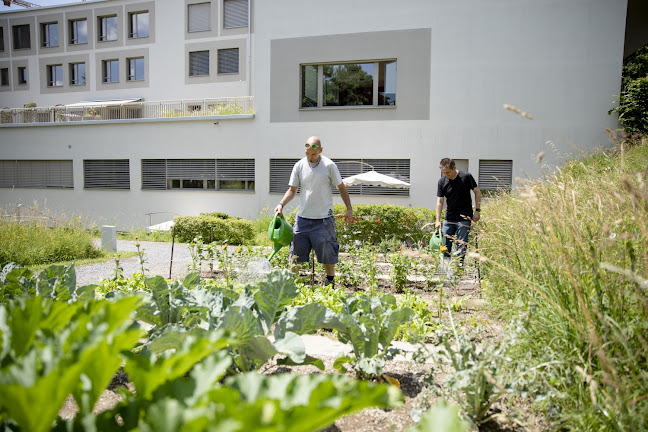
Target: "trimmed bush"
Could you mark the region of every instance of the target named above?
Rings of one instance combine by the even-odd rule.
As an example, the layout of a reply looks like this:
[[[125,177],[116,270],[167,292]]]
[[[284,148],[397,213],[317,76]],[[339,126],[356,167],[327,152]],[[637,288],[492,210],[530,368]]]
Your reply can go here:
[[[181,242],[190,242],[199,235],[206,243],[210,241],[213,232],[213,242],[236,244],[252,244],[255,236],[254,228],[252,222],[236,217],[232,217],[222,213],[202,213],[197,216],[181,216],[174,218],[176,239]]]
[[[353,206],[354,222],[348,227],[343,216],[346,210],[344,204],[334,204],[334,211],[336,215],[336,231],[340,245],[345,246],[351,245],[358,241],[364,244],[370,244],[377,245],[386,240],[393,240],[410,245],[417,245],[421,242],[429,241],[429,230],[422,230],[423,226],[429,223],[435,223],[435,210],[420,207],[412,208],[390,204],[361,204]],[[288,222],[293,226],[297,213],[297,209],[286,216]]]

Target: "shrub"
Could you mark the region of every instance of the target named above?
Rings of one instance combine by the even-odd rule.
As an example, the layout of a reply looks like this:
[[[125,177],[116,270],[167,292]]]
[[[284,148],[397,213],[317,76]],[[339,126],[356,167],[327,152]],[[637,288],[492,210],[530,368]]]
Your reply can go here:
[[[621,93],[619,96],[619,106],[609,112],[618,114],[620,122],[628,133],[648,134],[648,44],[638,50],[624,61]]]
[[[0,226],[0,263],[14,262],[24,266],[99,257],[103,255],[102,251],[94,245],[92,235],[83,229],[72,227],[49,227],[31,223],[3,222]]]
[[[204,242],[209,242],[213,237],[213,241],[222,243],[226,242],[232,244],[252,244],[255,236],[255,234],[252,222],[238,218],[228,216],[222,213],[203,213],[197,216],[181,216],[174,218],[175,226],[175,233],[179,242],[190,242],[197,237],[201,237]]]

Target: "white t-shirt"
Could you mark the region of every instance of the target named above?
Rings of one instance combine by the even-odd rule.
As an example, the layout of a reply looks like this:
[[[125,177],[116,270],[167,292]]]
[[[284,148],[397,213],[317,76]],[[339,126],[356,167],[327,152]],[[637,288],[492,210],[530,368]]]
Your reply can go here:
[[[297,214],[303,218],[312,219],[322,219],[327,217],[333,215],[333,208],[332,187],[336,187],[342,183],[342,178],[335,163],[327,157],[320,155],[320,162],[313,168],[305,156],[294,165],[289,182],[290,186],[301,186],[300,197],[300,208]]]

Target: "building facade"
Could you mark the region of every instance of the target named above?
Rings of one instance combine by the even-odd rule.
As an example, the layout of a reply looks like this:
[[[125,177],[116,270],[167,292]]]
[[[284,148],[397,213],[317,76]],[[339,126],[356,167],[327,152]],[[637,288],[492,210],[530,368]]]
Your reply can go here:
[[[170,0],[144,1],[104,0],[0,13],[0,107],[6,107],[0,113],[0,207],[37,204],[50,210],[82,215],[99,224],[116,224],[120,230],[162,222],[176,216],[219,211],[251,219],[274,207],[285,191],[292,164],[303,156],[303,143],[311,134],[321,137],[325,154],[337,162],[344,176],[370,169],[411,182],[410,190],[355,185],[351,190],[353,203],[387,203],[434,208],[439,159],[450,156],[475,176],[482,189],[512,188],[518,178],[538,178],[543,168],[535,159],[543,151],[548,166],[584,151],[610,144],[605,128],[616,129],[617,120],[607,114],[619,89],[624,47],[625,1],[583,0],[464,1],[416,0],[396,3],[384,0],[332,1],[322,4],[300,0],[267,2],[247,0]],[[503,108],[506,103],[530,114],[525,117]]]

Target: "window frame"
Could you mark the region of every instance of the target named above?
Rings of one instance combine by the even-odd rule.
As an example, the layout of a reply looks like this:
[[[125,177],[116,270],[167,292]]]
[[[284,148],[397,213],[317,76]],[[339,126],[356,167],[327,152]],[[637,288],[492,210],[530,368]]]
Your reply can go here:
[[[223,0],[223,29],[230,29],[248,27],[249,17],[248,0]],[[244,12],[245,19],[242,23],[238,15]],[[228,15],[233,14],[235,15]]]
[[[70,68],[70,85],[75,86],[87,85],[86,71],[87,69],[85,62],[74,62],[69,64]],[[78,78],[80,74],[78,66],[83,64],[83,79],[81,83]]]
[[[150,35],[150,14],[148,10],[144,11],[129,12],[128,16],[129,18],[129,39],[135,39],[148,38]],[[145,35],[139,35],[139,15],[146,15],[148,23],[147,30]],[[134,28],[137,27],[137,30]]]
[[[240,73],[239,61],[240,63],[240,51],[238,47],[233,48],[225,48],[217,49],[217,75],[233,75]],[[236,61],[232,61],[234,59],[226,58],[228,53],[232,53],[236,51]],[[221,71],[221,68],[226,69],[235,67],[235,70],[229,70]]]
[[[63,189],[74,189],[73,166],[73,160],[0,160],[0,188]]]
[[[97,17],[98,21],[97,37],[99,42],[113,42],[119,40],[119,24],[117,15],[105,15]],[[114,19],[115,27],[116,31],[116,35],[114,39],[108,39],[109,31],[108,20],[111,20]]]
[[[193,51],[189,52],[189,77],[204,77],[210,75],[210,50],[200,50],[198,51]],[[194,66],[200,67],[206,67],[206,73],[192,73],[194,70]],[[206,59],[198,59],[194,60],[192,59],[193,55],[197,56],[199,54],[206,54]],[[194,72],[198,72],[203,69],[201,69]]]
[[[9,69],[8,67],[6,68],[0,68],[0,86],[5,87],[9,87],[10,85],[10,78]]]
[[[106,59],[102,61],[102,83],[107,84],[116,83],[120,83],[119,70],[119,59]],[[116,80],[113,80],[112,71],[113,73],[112,66],[115,62],[117,66],[116,69],[117,75]]]
[[[69,38],[70,36],[69,45],[82,45],[88,43],[88,18],[80,18],[78,19],[69,19]],[[78,26],[80,22],[85,22],[85,41],[79,41],[79,34],[80,34]]]
[[[145,81],[146,79],[145,60],[143,56],[139,56],[137,57],[131,57],[126,59],[128,67],[127,81],[131,82],[138,81]],[[137,61],[141,59],[142,79],[137,79],[137,74],[139,70],[137,67]]]
[[[63,64],[53,64],[51,65],[46,65],[47,81],[47,87],[52,88],[63,87]],[[58,79],[60,74],[60,80]]]
[[[4,37],[4,27],[2,26],[0,26],[0,52],[4,52],[5,51],[4,42],[5,42]]]
[[[236,159],[141,159],[142,190],[193,191],[214,191],[254,192],[256,183],[255,158],[242,158]],[[232,185],[242,187],[225,187],[226,182]]]
[[[45,48],[49,48],[58,47],[60,43],[59,40],[59,26],[58,22],[46,22],[41,24],[41,47]],[[51,40],[51,38],[54,33],[56,34],[56,44],[54,45]],[[55,28],[52,27],[55,26]]]
[[[18,24],[12,26],[13,48],[15,50],[26,50],[31,49],[31,33],[30,24]],[[25,42],[27,46],[18,46],[18,43],[22,43]],[[26,33],[23,31],[26,27]]]
[[[395,87],[393,92],[385,92],[385,76],[388,75],[387,70],[388,65],[393,64],[394,68],[393,72],[394,76],[392,85],[396,86],[397,78],[397,59],[391,59],[387,58],[376,60],[362,60],[350,62],[346,61],[318,63],[306,63],[300,64],[299,81],[299,110],[327,109],[342,109],[385,108],[397,108],[397,90]],[[326,96],[325,92],[324,71],[325,66],[367,65],[372,64],[372,99],[371,104],[329,105],[325,104]],[[306,78],[306,68],[313,67],[317,68],[315,87],[317,100],[314,105],[310,106],[306,105],[307,95],[305,94],[307,85]],[[390,104],[381,103],[381,96],[383,101],[386,93],[393,93],[394,102]],[[383,90],[381,93],[381,82],[383,86]],[[312,82],[310,88],[313,89]]]
[[[28,76],[27,67],[25,66],[18,66],[17,69],[17,81],[19,85],[24,85],[28,84]]]
[[[208,31],[212,31],[211,14],[211,10],[212,6],[211,2],[202,2],[198,3],[187,4],[187,33],[194,33]],[[205,27],[192,28],[192,21],[195,25],[196,21],[197,20],[193,19],[195,14],[197,16],[202,16],[206,17]],[[200,14],[199,7],[207,7],[207,13]],[[202,23],[199,19],[198,23]]]

